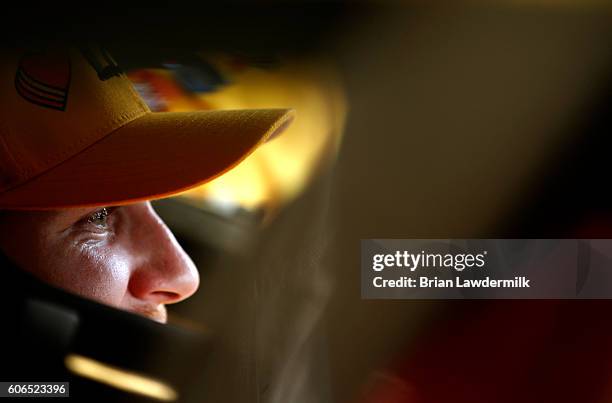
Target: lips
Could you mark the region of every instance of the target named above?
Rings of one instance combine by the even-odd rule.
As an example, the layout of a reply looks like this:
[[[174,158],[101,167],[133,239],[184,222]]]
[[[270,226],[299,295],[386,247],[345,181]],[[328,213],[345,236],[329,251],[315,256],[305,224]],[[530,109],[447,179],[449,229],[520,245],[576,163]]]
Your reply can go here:
[[[167,311],[164,305],[151,306],[148,305],[144,306],[136,307],[130,311],[142,316],[146,317],[157,322],[165,324],[167,321]]]

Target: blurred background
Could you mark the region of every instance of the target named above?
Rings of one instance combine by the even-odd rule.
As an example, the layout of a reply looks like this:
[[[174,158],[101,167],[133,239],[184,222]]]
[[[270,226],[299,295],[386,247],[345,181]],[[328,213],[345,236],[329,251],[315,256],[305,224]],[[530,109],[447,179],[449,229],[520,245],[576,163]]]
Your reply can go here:
[[[158,7],[73,11],[74,15],[32,20],[27,32],[4,36],[19,44],[40,38],[100,42],[112,53],[153,111],[276,107],[295,107],[298,118],[284,134],[268,143],[230,173],[178,197],[155,202],[155,207],[199,267],[202,287],[190,300],[172,307],[170,322],[189,328],[204,328],[212,334],[213,347],[204,369],[196,375],[189,401],[263,402],[612,402],[612,304],[608,301],[363,301],[360,296],[360,238],[609,238],[612,234],[612,193],[608,185],[612,126],[612,7],[608,1],[521,1],[421,2],[240,2],[196,7],[171,3]]]

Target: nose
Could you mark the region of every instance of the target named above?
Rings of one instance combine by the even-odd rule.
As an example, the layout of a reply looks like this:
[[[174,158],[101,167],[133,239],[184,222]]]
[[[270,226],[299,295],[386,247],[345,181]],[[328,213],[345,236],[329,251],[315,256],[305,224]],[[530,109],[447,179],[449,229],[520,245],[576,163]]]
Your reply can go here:
[[[149,203],[143,203],[138,214],[134,214],[139,220],[129,227],[133,231],[134,247],[139,249],[135,254],[135,266],[131,274],[128,286],[129,291],[134,297],[154,305],[175,303],[189,297],[197,290],[199,283],[199,275],[193,262],[178,243],[173,234],[153,209]]]

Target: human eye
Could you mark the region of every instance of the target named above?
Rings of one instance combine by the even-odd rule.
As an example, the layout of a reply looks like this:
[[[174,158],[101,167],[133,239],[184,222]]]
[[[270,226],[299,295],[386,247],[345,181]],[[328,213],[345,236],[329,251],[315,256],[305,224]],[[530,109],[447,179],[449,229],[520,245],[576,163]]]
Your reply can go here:
[[[86,224],[93,226],[97,229],[106,229],[109,225],[109,221],[111,215],[115,209],[111,208],[104,207],[90,214],[86,219]]]

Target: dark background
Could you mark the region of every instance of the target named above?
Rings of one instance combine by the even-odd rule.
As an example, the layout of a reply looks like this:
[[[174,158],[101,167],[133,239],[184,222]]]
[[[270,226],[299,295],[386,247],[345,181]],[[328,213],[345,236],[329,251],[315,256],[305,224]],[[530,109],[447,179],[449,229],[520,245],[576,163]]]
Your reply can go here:
[[[555,5],[536,2],[413,3],[314,2],[300,3],[235,2],[230,4],[197,7],[170,3],[162,7],[118,8],[106,3],[93,10],[22,10],[3,16],[19,25],[4,24],[3,33],[9,47],[45,40],[97,41],[105,45],[123,66],[145,66],[201,50],[218,50],[262,60],[313,58],[322,55],[333,58],[342,74],[350,110],[339,158],[271,226],[257,235],[255,259],[250,261],[206,251],[195,240],[182,239],[196,260],[218,259],[213,267],[241,267],[252,271],[243,287],[231,288],[232,281],[243,276],[219,269],[203,272],[203,289],[184,310],[224,329],[234,361],[226,362],[215,379],[220,396],[239,383],[249,397],[254,388],[266,396],[268,383],[253,378],[255,373],[278,381],[280,372],[292,373],[284,353],[311,360],[308,371],[322,401],[351,401],[361,396],[391,396],[390,401],[602,401],[610,397],[610,303],[606,301],[519,301],[485,302],[365,301],[359,297],[359,240],[365,238],[416,238],[609,237],[612,232],[610,156],[612,61],[612,15],[606,3],[570,2]],[[299,286],[312,278],[303,263],[313,250],[324,249],[316,274],[327,285]],[[269,299],[253,297],[252,283],[279,292]],[[303,311],[317,307],[316,323],[300,329]],[[236,361],[260,367],[260,371],[236,370]],[[264,329],[258,328],[253,317],[266,317]],[[290,343],[302,334],[309,340],[301,344]]]

